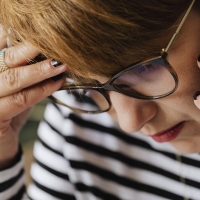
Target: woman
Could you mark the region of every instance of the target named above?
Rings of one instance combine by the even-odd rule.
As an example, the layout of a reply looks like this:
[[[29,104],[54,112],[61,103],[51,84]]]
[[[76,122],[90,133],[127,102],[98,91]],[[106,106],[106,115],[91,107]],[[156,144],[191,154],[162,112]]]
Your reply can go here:
[[[199,102],[199,79],[200,73],[197,59],[200,52],[200,29],[199,2],[182,0],[164,2],[159,0],[145,1],[88,1],[84,0],[72,1],[32,1],[1,0],[1,23],[4,30],[1,41],[1,49],[5,48],[5,37],[14,45],[1,51],[0,96],[0,106],[1,110],[0,121],[0,151],[1,181],[0,185],[1,199],[27,199],[24,187],[21,154],[17,135],[26,118],[30,107],[53,93],[52,99],[60,104],[49,104],[45,113],[45,120],[41,124],[38,131],[40,141],[36,143],[34,151],[36,162],[32,165],[31,174],[33,178],[33,183],[27,191],[31,199],[165,199],[200,199],[200,158],[198,153],[200,149],[200,113],[193,102],[193,94],[197,107]],[[95,113],[94,115],[76,114],[72,111]],[[192,155],[181,155],[178,151]],[[44,60],[35,63],[38,58]]]

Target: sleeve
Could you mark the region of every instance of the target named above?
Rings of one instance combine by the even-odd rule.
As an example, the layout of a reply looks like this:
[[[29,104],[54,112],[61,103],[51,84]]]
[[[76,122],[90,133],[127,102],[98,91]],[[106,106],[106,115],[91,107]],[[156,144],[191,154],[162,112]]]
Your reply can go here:
[[[38,130],[38,140],[39,141],[35,142],[33,154],[35,160],[31,167],[31,171],[32,183],[28,188],[28,194],[30,199],[37,200],[42,200],[46,199],[53,200],[61,200],[59,199],[68,200],[75,200],[73,184],[71,184],[68,174],[69,164],[65,157],[63,155],[63,146],[65,142],[64,138],[62,135],[62,124],[63,118],[60,112],[53,104],[49,104],[46,108],[45,113],[45,120],[40,123]]]
[[[25,183],[25,175],[23,165],[23,163],[24,165],[22,152],[21,145],[17,154],[14,161],[11,166],[8,167],[0,170],[0,199],[3,200],[27,200],[26,190]]]

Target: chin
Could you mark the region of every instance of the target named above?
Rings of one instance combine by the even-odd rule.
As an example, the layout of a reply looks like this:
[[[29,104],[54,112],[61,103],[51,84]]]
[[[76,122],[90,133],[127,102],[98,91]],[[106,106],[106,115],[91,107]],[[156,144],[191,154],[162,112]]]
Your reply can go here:
[[[176,141],[170,142],[171,145],[180,152],[186,154],[190,154],[199,153],[200,151],[200,143],[197,141],[179,140],[181,141]]]

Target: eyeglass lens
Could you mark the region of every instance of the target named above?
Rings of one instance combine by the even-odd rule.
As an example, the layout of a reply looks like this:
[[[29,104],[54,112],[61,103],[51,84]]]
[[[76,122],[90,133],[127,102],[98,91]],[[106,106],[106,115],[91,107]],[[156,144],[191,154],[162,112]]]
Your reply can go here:
[[[57,99],[64,104],[72,108],[75,108],[81,110],[92,112],[103,111],[108,110],[109,106],[109,104],[107,100],[99,91],[91,89],[71,89],[70,91],[62,90],[56,91],[52,96]]]
[[[150,97],[153,97],[166,94],[170,92],[175,88],[176,84],[174,78],[167,68],[165,66],[167,61],[166,61],[162,58],[158,59],[156,59],[145,63],[139,64],[128,70],[123,74],[116,79],[113,83],[114,88],[128,95],[138,96],[137,95],[137,94]]]
[[[112,83],[113,87],[117,90],[126,95],[134,97],[142,96],[143,97],[154,97],[170,93],[176,87],[176,83],[174,78],[171,73],[166,66],[170,64],[161,57],[160,57],[144,63],[140,63],[130,68],[115,79]],[[62,90],[55,92],[52,96],[57,99],[64,104],[71,107],[77,109],[91,112],[104,111],[109,108],[109,104],[107,100],[101,92],[97,90],[93,89],[82,89],[78,89]],[[73,82],[72,79],[67,78],[66,80],[69,82]]]

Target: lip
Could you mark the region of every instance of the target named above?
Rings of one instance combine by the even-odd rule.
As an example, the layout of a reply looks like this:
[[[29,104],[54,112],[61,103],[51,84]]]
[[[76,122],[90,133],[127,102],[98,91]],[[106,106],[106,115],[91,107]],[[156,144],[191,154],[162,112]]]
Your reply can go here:
[[[152,139],[153,139],[157,142],[161,143],[163,142],[167,142],[172,140],[176,138],[181,131],[185,124],[185,121],[183,121],[176,125],[171,128],[164,131],[159,132],[155,134],[152,137],[151,135]]]

